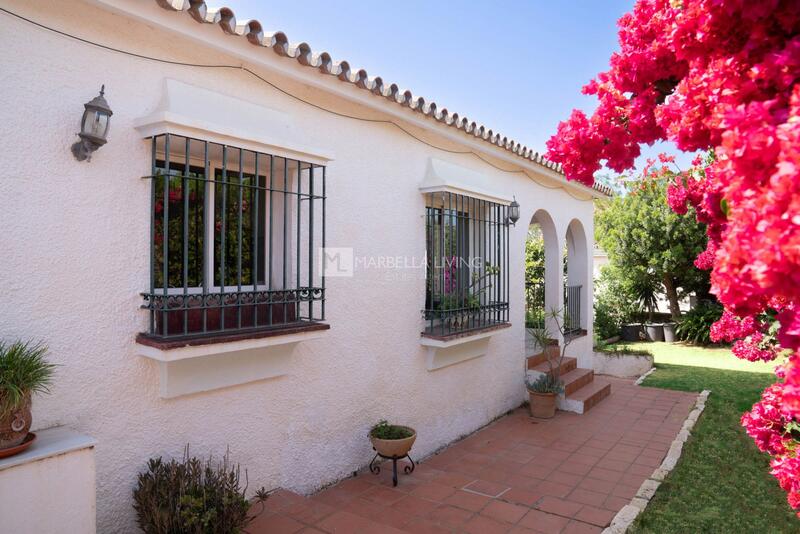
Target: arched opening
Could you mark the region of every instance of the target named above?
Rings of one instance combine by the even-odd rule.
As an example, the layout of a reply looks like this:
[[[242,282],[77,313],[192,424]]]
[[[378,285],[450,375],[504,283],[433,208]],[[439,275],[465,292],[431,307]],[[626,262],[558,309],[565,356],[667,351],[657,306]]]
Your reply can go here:
[[[589,261],[588,260],[587,239],[582,224],[577,219],[573,219],[567,227],[564,260],[564,328],[566,334],[575,334],[587,328],[589,314],[586,305],[589,289],[587,282]]]
[[[536,341],[536,330],[545,330],[557,335],[547,316],[550,310],[560,309],[560,296],[559,291],[561,276],[561,257],[558,236],[555,225],[550,215],[544,210],[537,210],[530,221],[525,248],[525,286],[526,308],[525,320],[526,324],[526,350],[530,353],[538,349]]]

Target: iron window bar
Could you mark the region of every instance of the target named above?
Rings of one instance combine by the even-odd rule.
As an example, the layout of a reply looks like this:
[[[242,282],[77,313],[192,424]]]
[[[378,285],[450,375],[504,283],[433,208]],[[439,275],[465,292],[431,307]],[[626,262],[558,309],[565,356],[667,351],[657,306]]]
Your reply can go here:
[[[174,134],[161,134],[151,138],[151,180],[150,235],[150,288],[143,294],[143,308],[149,311],[148,336],[158,339],[186,338],[272,329],[325,320],[325,294],[324,273],[318,272],[314,237],[321,234],[323,248],[325,239],[325,166]]]
[[[568,335],[579,333],[582,329],[581,324],[581,295],[582,285],[569,286],[565,285],[564,290],[565,313],[564,318],[564,326],[565,334]]]
[[[423,314],[425,325],[423,335],[444,336],[476,330],[507,323],[509,319],[508,286],[509,229],[507,222],[507,206],[489,201],[447,191],[426,193],[426,248],[427,252],[426,299]]]

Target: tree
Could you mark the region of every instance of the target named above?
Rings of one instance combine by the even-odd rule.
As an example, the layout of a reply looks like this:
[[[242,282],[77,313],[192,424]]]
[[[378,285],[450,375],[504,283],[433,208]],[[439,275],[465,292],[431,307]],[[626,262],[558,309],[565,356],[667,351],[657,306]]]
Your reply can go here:
[[[667,183],[664,178],[653,176],[658,170],[646,175],[643,180],[632,185],[627,195],[614,197],[596,216],[596,238],[609,256],[610,261],[621,275],[631,279],[633,285],[640,288],[640,293],[658,291],[660,285],[667,297],[673,318],[680,318],[679,301],[683,293],[698,289],[701,293],[703,285],[708,285],[708,274],[694,268],[693,261],[706,247],[705,226],[697,222],[693,212],[680,215],[672,211],[667,204],[665,191]]]
[[[797,0],[640,0],[618,22],[620,51],[610,57],[610,68],[584,87],[584,93],[596,96],[600,103],[591,117],[576,109],[547,143],[549,159],[560,164],[568,178],[589,184],[602,162],[619,173],[632,166],[641,145],[668,138],[682,151],[710,150],[710,158],[696,158],[693,168],[675,176],[667,193],[669,205],[679,214],[693,208],[699,221],[707,225],[708,245],[694,263],[698,268],[711,269],[712,290],[726,310],[711,330],[712,339],[732,341],[734,354],[742,358],[767,361],[786,354],[787,362],[780,367],[778,382],[764,391],[762,398],[741,421],[760,449],[772,455],[771,466],[792,507],[800,510],[800,285],[800,11]]]

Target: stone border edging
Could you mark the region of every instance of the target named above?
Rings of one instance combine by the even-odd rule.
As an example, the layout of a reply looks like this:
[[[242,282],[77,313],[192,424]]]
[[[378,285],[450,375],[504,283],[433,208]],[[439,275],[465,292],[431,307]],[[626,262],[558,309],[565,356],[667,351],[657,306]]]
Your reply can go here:
[[[639,386],[640,385],[641,385],[646,378],[656,370],[655,366],[652,367],[652,368],[642,375],[635,381],[635,385]]]
[[[630,504],[626,505],[615,515],[609,527],[603,529],[602,534],[623,534],[627,532],[630,526],[636,518],[647,506],[662,482],[666,477],[676,466],[681,455],[684,444],[691,435],[691,431],[705,408],[707,399],[711,392],[710,390],[705,390],[698,395],[694,409],[690,412],[677,436],[673,441],[664,459],[659,467],[655,469],[651,476],[643,482]],[[654,368],[638,380],[642,380],[656,369]]]

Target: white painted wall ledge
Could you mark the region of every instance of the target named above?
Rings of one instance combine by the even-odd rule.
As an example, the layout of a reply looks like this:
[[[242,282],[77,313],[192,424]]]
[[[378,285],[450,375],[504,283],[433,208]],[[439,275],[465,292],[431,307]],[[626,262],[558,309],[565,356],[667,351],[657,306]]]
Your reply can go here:
[[[500,333],[505,329],[511,327],[511,323],[494,326],[471,334],[467,333],[455,336],[439,337],[423,334],[420,340],[421,345],[426,346],[426,364],[428,371],[433,371],[459,363],[484,356],[488,353],[490,338]]]
[[[59,533],[92,534],[96,532],[96,516],[94,439],[64,427],[56,427],[35,432],[38,438],[25,452],[0,460],[0,532],[55,534]]]
[[[233,341],[226,341],[169,348],[162,348],[154,344],[145,344],[141,339],[136,345],[138,355],[157,361],[159,368],[160,398],[170,398],[283,376],[290,372],[292,357],[296,348],[300,343],[309,341],[325,336],[328,325],[318,325],[325,328]]]

